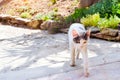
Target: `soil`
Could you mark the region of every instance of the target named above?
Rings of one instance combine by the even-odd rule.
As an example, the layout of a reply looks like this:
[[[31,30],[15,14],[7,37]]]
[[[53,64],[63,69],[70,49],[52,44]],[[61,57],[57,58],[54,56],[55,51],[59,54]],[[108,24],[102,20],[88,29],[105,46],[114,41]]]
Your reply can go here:
[[[61,16],[66,16],[73,12],[73,11],[78,4],[77,0],[57,0],[55,4],[52,4],[51,0],[1,0],[0,3],[0,14],[7,14],[15,16],[19,16],[21,14],[20,9],[23,8],[28,8],[32,11],[31,12],[33,11],[34,13],[31,15],[34,16],[39,13],[43,14],[47,14],[52,11],[55,11],[55,9],[57,13],[63,15]]]

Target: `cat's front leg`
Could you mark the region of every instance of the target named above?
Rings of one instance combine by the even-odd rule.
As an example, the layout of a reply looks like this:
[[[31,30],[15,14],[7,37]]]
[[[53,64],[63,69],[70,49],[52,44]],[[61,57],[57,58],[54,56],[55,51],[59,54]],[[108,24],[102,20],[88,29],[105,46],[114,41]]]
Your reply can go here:
[[[81,50],[77,48],[75,51],[76,55],[76,59],[79,59],[80,51]]]
[[[71,46],[70,44],[70,48],[71,60],[70,66],[74,67],[75,65],[75,49],[72,44]]]
[[[88,77],[89,76],[88,63],[88,58],[87,47],[85,45],[82,49],[83,62],[84,69],[84,73],[85,77]]]

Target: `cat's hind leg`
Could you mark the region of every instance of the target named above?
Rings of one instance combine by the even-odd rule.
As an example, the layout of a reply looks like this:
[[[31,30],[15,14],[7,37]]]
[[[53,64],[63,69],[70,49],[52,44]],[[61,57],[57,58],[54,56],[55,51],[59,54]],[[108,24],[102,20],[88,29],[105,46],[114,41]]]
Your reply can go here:
[[[76,55],[76,59],[79,59],[80,54],[80,50],[78,49],[75,50]]]

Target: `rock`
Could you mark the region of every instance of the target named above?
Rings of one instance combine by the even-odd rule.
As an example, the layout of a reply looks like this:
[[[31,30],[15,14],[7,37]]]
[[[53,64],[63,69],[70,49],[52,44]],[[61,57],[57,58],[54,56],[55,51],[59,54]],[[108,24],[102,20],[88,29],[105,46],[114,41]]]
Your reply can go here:
[[[120,38],[120,30],[118,30],[118,35]]]
[[[97,38],[106,40],[111,41],[116,41],[120,42],[120,36],[115,37],[107,35],[105,35],[101,33],[97,33],[95,34],[91,34],[92,39],[93,38]]]
[[[110,36],[114,37],[118,36],[118,30],[110,29],[111,28],[106,28],[102,30],[101,33],[101,34]]]
[[[52,34],[55,33],[59,32],[59,30],[61,27],[60,22],[58,22],[53,20],[49,20],[44,22],[43,22],[40,27],[40,29],[44,30],[48,30],[48,32]]]
[[[91,34],[90,37],[93,38],[98,38],[102,39],[102,35],[99,33],[95,33],[97,34]]]
[[[1,14],[3,15],[0,15],[0,22],[4,23],[2,24],[7,24],[15,26],[23,27],[35,29],[39,29],[41,27],[39,27],[43,21],[41,20],[33,20],[20,18],[16,16],[5,15]]]
[[[87,31],[89,29],[92,31],[90,32],[94,34],[100,32],[100,29],[96,27],[87,27]]]
[[[16,24],[20,25],[18,24],[24,24],[29,21],[30,21],[30,20],[19,18],[15,16],[5,15],[0,15],[1,22],[3,23],[12,25]]]
[[[120,34],[118,34],[118,37],[117,35],[116,40],[120,41]]]
[[[48,32],[51,34],[59,33],[60,31],[59,32],[60,28],[58,25],[58,27],[56,26],[57,27],[52,27],[48,29]]]
[[[45,30],[46,30],[52,25],[50,24],[54,24],[53,21],[54,20],[48,20],[50,21],[45,21],[41,24],[40,29]]]
[[[97,33],[92,33],[91,36],[93,38],[97,38],[106,40],[111,41],[116,41],[120,42],[120,35],[118,35],[118,30],[107,28],[105,29],[104,29]]]
[[[116,36],[116,41],[119,41],[120,43],[120,36],[118,36],[117,38]]]
[[[68,33],[69,28],[64,28],[60,29],[60,32],[64,33]]]
[[[64,17],[60,14],[56,14],[55,16],[54,14],[54,17],[56,21],[61,23],[65,22],[65,21]]]
[[[27,21],[27,26],[31,28],[36,29],[41,28],[39,27],[43,21],[41,20],[32,20],[28,22]]]
[[[87,27],[87,31],[89,28],[91,30],[91,34],[99,33],[100,31],[100,29],[96,27]],[[69,28],[62,28],[61,27],[60,32],[67,33],[68,33]]]
[[[64,17],[60,14],[55,14],[54,16],[54,20],[49,20],[42,23],[40,27],[42,30],[48,30],[49,28],[56,27],[60,26],[63,27],[65,23],[65,21]]]
[[[0,21],[5,24],[6,22],[6,24],[10,22],[12,20],[10,19],[16,18],[9,15],[7,15],[1,14],[0,17]]]
[[[31,21],[27,19],[18,18],[14,18],[10,20],[12,21],[8,22],[13,25],[23,27],[28,25],[25,24],[28,24],[26,23]]]

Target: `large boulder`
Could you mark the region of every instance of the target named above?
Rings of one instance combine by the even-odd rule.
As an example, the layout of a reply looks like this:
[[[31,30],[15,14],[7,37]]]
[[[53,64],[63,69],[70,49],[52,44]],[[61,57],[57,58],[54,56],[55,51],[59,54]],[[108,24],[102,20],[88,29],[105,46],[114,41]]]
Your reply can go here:
[[[48,30],[49,33],[55,33],[59,32],[59,30],[61,27],[60,23],[56,21],[52,20],[47,20],[49,21],[45,21],[41,24],[40,29],[44,30]]]
[[[97,38],[106,40],[111,41],[116,41],[120,42],[120,36],[115,37],[106,35],[104,35],[101,33],[97,33],[95,34],[91,34],[92,39],[93,38]]]
[[[106,28],[101,30],[101,34],[110,36],[114,37],[118,36],[118,30],[110,29],[111,28]]]
[[[65,28],[66,27],[65,22],[65,21],[64,17],[60,14],[56,14],[55,16],[54,14],[54,20],[51,20],[45,21],[41,24],[40,29],[44,30],[48,30],[48,32],[53,34],[54,33],[62,32],[60,30],[61,28]]]

